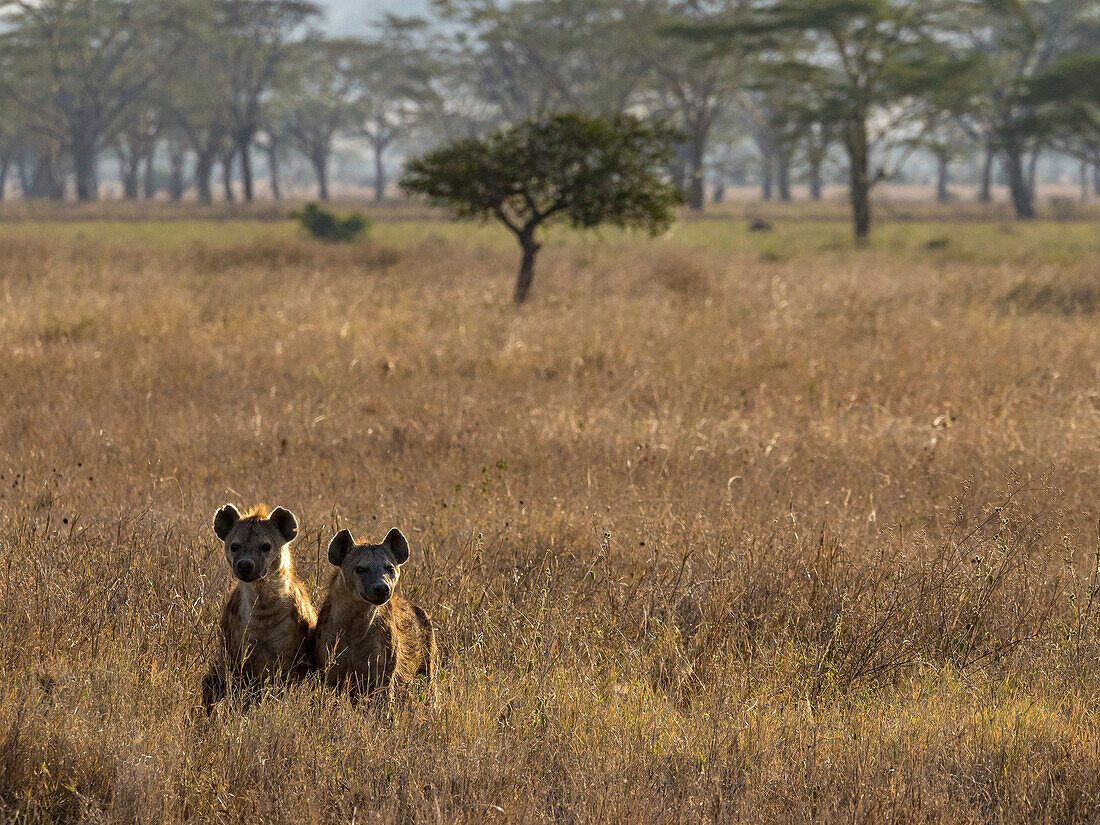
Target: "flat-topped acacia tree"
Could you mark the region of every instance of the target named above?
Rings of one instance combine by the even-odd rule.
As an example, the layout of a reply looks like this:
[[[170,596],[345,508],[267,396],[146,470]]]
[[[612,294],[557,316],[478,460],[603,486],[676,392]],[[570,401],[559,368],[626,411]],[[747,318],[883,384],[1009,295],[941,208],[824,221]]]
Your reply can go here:
[[[654,235],[666,229],[673,221],[673,207],[680,202],[680,194],[664,174],[673,157],[673,132],[626,114],[605,119],[567,112],[518,124],[481,137],[462,139],[407,163],[399,185],[405,192],[425,195],[435,204],[448,207],[459,217],[495,218],[515,234],[523,252],[513,297],[521,305],[528,296],[540,243],[535,239],[539,227],[550,221],[561,221],[581,230],[606,224],[644,228]]]

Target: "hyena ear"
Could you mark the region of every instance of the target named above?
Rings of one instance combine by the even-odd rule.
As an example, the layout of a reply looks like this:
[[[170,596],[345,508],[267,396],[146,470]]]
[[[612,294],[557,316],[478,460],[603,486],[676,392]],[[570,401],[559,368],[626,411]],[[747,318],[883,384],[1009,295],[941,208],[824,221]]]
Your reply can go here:
[[[339,567],[342,563],[347,555],[354,545],[354,540],[348,529],[343,529],[334,536],[329,545],[328,550],[328,555],[330,563],[335,566]]]
[[[241,517],[239,512],[233,504],[226,504],[216,512],[213,522],[213,528],[218,538],[224,541],[235,524],[239,521]]]
[[[398,528],[394,528],[389,531],[383,543],[391,553],[398,564],[402,564],[407,561],[409,554],[409,546],[405,537]]]
[[[290,542],[296,537],[298,530],[298,523],[296,518],[293,513],[282,507],[277,507],[271,512],[268,520],[283,537],[285,542]]]

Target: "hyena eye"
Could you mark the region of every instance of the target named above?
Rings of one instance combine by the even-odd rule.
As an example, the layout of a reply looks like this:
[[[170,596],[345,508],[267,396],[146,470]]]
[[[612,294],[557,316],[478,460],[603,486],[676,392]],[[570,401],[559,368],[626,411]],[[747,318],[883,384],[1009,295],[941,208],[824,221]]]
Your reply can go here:
[[[364,575],[368,572],[367,567],[363,566],[357,566],[355,569],[355,573],[358,575]]]
[[[264,553],[269,552],[272,548],[271,544],[266,543],[261,544],[259,549]]]
[[[240,544],[235,542],[230,545],[230,550],[235,553],[239,551],[240,549]]]

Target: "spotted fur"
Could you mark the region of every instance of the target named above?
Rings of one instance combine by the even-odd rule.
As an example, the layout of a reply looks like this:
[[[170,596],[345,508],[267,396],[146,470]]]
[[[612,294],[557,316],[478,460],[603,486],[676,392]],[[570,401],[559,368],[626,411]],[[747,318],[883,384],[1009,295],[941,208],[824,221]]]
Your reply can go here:
[[[430,686],[434,674],[437,651],[434,630],[427,614],[394,592],[401,569],[409,554],[407,541],[398,529],[393,529],[382,544],[356,544],[349,531],[341,530],[329,545],[329,560],[336,568],[320,611],[315,636],[315,657],[327,685],[346,688],[353,699],[368,695],[381,695],[392,702],[397,684],[409,683],[421,675]]]
[[[311,639],[317,616],[309,595],[294,573],[289,544],[297,535],[297,521],[293,514],[281,507],[270,510],[262,504],[241,515],[233,505],[227,504],[215,513],[214,530],[224,542],[226,559],[237,581],[223,608],[220,623],[221,647],[202,683],[202,701],[207,713],[238,682],[247,689],[255,688],[276,678],[300,678],[314,668]]]

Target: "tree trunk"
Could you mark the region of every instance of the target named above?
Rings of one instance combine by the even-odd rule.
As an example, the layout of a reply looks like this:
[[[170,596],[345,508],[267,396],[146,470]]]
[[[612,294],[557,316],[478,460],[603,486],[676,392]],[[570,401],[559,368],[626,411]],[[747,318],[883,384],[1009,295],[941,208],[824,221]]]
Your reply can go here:
[[[764,201],[770,201],[772,198],[773,186],[773,157],[771,153],[766,153],[761,155],[761,196]]]
[[[853,118],[848,120],[845,131],[845,142],[850,164],[850,178],[849,182],[850,200],[853,212],[854,235],[857,242],[862,243],[869,236],[871,223],[869,160],[868,140],[865,120],[861,118]]]
[[[16,159],[16,171],[20,189],[23,198],[27,199],[31,197],[31,178],[26,167],[26,163],[25,154],[21,153]]]
[[[233,162],[236,153],[232,151],[222,158],[223,188],[225,201],[231,203],[235,201],[235,196],[232,184],[232,172]]]
[[[374,188],[374,198],[376,203],[382,203],[385,197],[386,181],[384,162],[384,157],[385,145],[380,143],[375,143],[374,148],[375,173]]]
[[[1033,194],[1028,186],[1024,170],[1022,153],[1018,145],[1011,145],[1005,149],[1003,161],[1015,214],[1018,219],[1029,220],[1035,218]]]
[[[26,167],[25,155],[21,153],[16,159],[16,171],[21,193],[24,199],[31,197],[31,180]]]
[[[712,196],[713,204],[721,204],[724,200],[726,184],[725,176],[720,174],[716,176],[714,183],[714,190]]]
[[[327,164],[328,160],[327,153],[316,152],[311,159],[318,187],[318,196],[320,201],[328,201],[329,195],[327,177]]]
[[[74,142],[73,153],[73,161],[75,170],[77,197],[79,202],[91,202],[96,200],[98,196],[97,163],[97,153],[94,139],[79,134]]]
[[[282,195],[279,176],[278,148],[278,144],[273,138],[269,138],[266,148],[269,176],[272,198],[276,200],[280,200]]]
[[[212,203],[212,181],[215,156],[214,151],[208,150],[197,155],[195,175],[198,199],[201,204],[208,205]]]
[[[138,160],[132,156],[127,157],[123,151],[119,150],[118,155],[120,170],[120,179],[123,189],[123,196],[125,200],[136,200],[138,195]]]
[[[156,192],[155,165],[154,167],[155,144],[149,150],[145,156],[144,163],[142,187],[143,191],[143,198],[146,200],[151,200],[155,198]]]
[[[178,202],[182,199],[184,188],[184,167],[185,153],[180,149],[173,149],[170,142],[169,159],[170,171],[168,189],[169,197],[172,202]]]
[[[253,188],[253,178],[250,149],[252,140],[251,134],[240,134],[236,139],[237,153],[240,157],[240,161],[242,177],[243,195],[245,201],[251,203],[254,197]]]
[[[811,162],[809,180],[809,187],[811,200],[815,201],[820,201],[822,197],[822,181],[821,177],[822,161],[815,157]]]
[[[1100,197],[1100,161],[1098,161],[1095,166],[1093,172],[1093,192],[1095,196]]]
[[[689,153],[688,157],[690,176],[688,199],[688,206],[693,211],[702,211],[704,207],[705,195],[704,161],[705,151],[705,136],[696,135],[689,146]]]
[[[1037,166],[1041,150],[1035,149],[1031,154],[1028,161],[1027,180],[1027,184],[1030,196],[1034,202],[1036,191]]]
[[[17,160],[17,167],[23,197],[28,200],[46,198],[59,201],[65,198],[65,183],[59,172],[59,158],[57,153],[47,148],[32,153],[29,159],[24,155]]]
[[[992,199],[992,190],[993,168],[995,157],[995,152],[992,146],[987,145],[984,155],[978,194],[978,202],[984,204],[990,203]]]
[[[7,180],[12,160],[10,155],[5,154],[0,159],[0,202],[4,201]]]
[[[1079,174],[1080,178],[1081,200],[1082,203],[1087,203],[1089,199],[1089,164],[1087,160],[1080,161],[1080,169]],[[0,193],[1,198],[3,193]]]
[[[42,148],[19,156],[16,161],[20,184],[24,200],[47,198],[59,201],[65,198],[65,183],[59,172],[60,158],[56,149]]]
[[[950,193],[948,188],[949,176],[949,166],[947,158],[941,154],[936,156],[937,170],[936,201],[940,204],[946,204],[950,202]]]
[[[687,171],[686,150],[684,144],[676,144],[674,157],[669,167],[669,174],[672,184],[682,195],[685,194],[687,185],[686,181]]]
[[[782,152],[777,155],[777,186],[778,200],[781,202],[791,202],[790,174],[790,159],[788,155]]]
[[[516,305],[523,304],[527,299],[533,276],[535,260],[540,247],[540,243],[534,242],[533,229],[520,233],[519,237],[522,253],[521,262],[516,281],[513,299]]]

